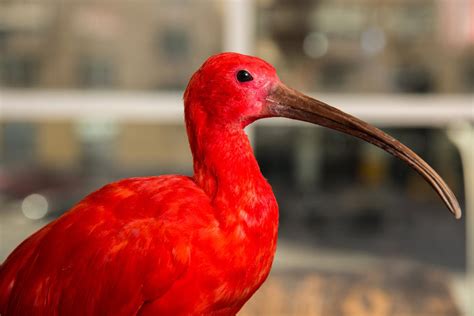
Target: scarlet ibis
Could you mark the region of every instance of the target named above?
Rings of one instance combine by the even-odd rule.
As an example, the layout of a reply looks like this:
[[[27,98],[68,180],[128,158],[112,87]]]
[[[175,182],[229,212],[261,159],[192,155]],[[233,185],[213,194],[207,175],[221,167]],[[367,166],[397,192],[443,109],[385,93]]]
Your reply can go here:
[[[194,173],[192,177],[172,175],[125,179],[108,185],[89,195],[65,214],[32,235],[13,251],[0,268],[0,315],[235,315],[264,281],[269,273],[276,248],[278,221],[278,207],[270,186],[261,173],[244,130],[245,126],[258,119],[270,117],[284,117],[314,123],[355,136],[378,146],[407,163],[429,182],[453,214],[459,219],[461,212],[456,198],[438,174],[411,150],[375,127],[324,103],[304,95],[282,84],[272,66],[259,58],[232,53],[222,53],[209,58],[192,77],[184,94],[185,120],[193,161]]]

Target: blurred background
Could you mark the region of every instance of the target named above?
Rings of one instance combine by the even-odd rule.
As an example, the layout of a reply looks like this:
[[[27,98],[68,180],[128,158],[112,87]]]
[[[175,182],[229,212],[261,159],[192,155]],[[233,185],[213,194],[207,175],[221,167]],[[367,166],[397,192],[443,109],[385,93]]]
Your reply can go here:
[[[171,173],[192,174],[192,163],[182,119],[182,93],[191,75],[208,56],[225,50],[254,54],[272,63],[285,83],[337,106],[388,131],[418,153],[444,177],[464,207],[474,211],[473,97],[474,87],[474,0],[140,0],[34,1],[0,0],[0,263],[27,236],[67,210],[88,193],[109,182],[125,177]],[[430,187],[406,165],[372,146],[333,131],[287,120],[260,121],[248,130],[263,173],[272,185],[279,202],[281,218],[279,248],[270,278],[239,315],[367,315],[442,316],[474,315],[474,286],[468,282],[474,280],[474,237],[473,212],[456,222]]]

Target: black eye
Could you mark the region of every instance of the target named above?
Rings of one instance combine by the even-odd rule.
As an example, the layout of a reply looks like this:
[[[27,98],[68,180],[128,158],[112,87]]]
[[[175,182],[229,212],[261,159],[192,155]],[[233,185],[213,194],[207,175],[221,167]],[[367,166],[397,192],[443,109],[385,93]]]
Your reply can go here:
[[[237,78],[239,82],[245,82],[253,80],[253,78],[249,72],[245,70],[240,70],[237,74]]]

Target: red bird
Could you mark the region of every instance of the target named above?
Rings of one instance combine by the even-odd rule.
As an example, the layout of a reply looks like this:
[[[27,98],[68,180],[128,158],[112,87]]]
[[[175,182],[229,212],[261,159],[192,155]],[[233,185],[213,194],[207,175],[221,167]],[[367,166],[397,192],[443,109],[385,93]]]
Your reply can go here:
[[[375,128],[320,101],[315,100],[287,87],[280,82],[273,67],[261,59],[234,53],[223,53],[209,58],[192,77],[184,95],[185,121],[194,163],[194,177],[174,175],[127,179],[109,184],[88,196],[65,214],[31,236],[13,251],[0,268],[0,312],[1,316],[20,315],[68,315],[235,315],[268,276],[276,249],[278,220],[278,206],[270,186],[261,173],[244,130],[245,126],[258,119],[279,116],[311,122],[359,137],[380,147],[406,162],[430,183],[456,217],[460,217],[460,209],[454,195],[440,177],[422,159],[396,140]]]

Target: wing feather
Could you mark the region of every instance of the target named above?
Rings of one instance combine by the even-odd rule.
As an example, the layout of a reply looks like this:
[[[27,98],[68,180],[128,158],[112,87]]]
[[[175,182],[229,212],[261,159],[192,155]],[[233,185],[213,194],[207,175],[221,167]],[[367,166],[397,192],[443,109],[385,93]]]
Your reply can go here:
[[[107,186],[89,196],[60,218],[31,236],[11,254],[0,268],[0,315],[135,315],[145,302],[157,300],[187,271],[191,249],[190,234],[185,232],[187,213],[196,221],[196,209],[206,198],[200,189],[187,177],[176,176],[156,177],[124,180]]]

